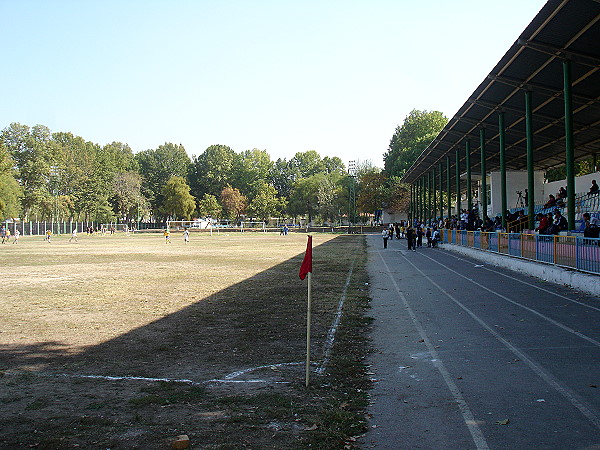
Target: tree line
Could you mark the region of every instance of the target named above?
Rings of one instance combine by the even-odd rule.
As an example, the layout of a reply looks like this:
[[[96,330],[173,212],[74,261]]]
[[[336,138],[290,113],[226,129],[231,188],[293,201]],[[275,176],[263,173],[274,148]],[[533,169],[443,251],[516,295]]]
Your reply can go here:
[[[388,150],[384,155],[385,167],[382,171],[369,161],[359,162],[351,178],[339,157],[322,157],[314,150],[296,153],[293,158],[272,160],[267,151],[255,149],[238,152],[225,145],[212,145],[199,155],[190,157],[182,144],[166,143],[155,148],[134,153],[126,143],[115,142],[102,146],[68,132],[53,132],[44,125],[29,126],[14,122],[0,132],[0,220],[19,218],[23,220],[90,221],[184,220],[208,216],[234,221],[243,217],[266,221],[273,217],[305,218],[311,223],[336,223],[355,212],[349,209],[356,205],[355,213],[365,216],[381,209],[404,211],[408,209],[409,189],[399,180],[419,154],[448,121],[440,113],[414,110],[394,132]]]

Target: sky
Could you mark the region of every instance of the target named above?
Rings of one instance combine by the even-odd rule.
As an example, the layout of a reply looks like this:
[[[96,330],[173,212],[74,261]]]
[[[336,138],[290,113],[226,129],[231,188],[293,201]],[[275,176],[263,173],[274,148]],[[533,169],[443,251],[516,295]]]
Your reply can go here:
[[[42,123],[53,131],[67,131],[101,145],[116,141],[127,143],[136,152],[155,148],[167,142],[183,145],[191,158],[215,143],[229,146],[237,152],[256,148],[267,151],[273,160],[293,157],[295,153],[314,149],[322,156],[339,156],[346,165],[352,159],[383,167],[383,157],[396,128],[413,109],[442,111],[448,119],[453,116],[545,4],[543,0],[367,0],[100,0],[0,0],[2,58],[0,108],[0,130],[15,122],[31,126]]]

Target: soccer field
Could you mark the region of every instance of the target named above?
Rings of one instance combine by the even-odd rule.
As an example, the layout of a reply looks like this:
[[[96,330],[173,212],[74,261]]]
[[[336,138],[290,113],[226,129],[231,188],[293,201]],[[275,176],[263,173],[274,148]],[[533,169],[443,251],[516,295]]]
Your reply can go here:
[[[161,234],[119,234],[102,236],[80,235],[78,242],[69,242],[69,236],[54,237],[50,244],[41,237],[23,237],[18,244],[4,244],[0,249],[3,271],[0,305],[3,313],[0,341],[0,381],[6,393],[0,401],[0,419],[13,428],[3,427],[0,444],[33,445],[36,438],[26,433],[34,427],[40,435],[36,437],[52,449],[55,441],[90,448],[90,441],[114,448],[161,448],[171,435],[186,433],[197,437],[206,432],[206,420],[228,422],[231,413],[221,404],[216,414],[217,400],[230,395],[283,392],[303,382],[302,362],[305,354],[306,284],[297,275],[306,245],[305,234],[232,233],[208,234],[192,233],[189,244],[185,244],[181,233],[172,233],[169,244]],[[356,291],[363,281],[364,237],[321,235],[314,236],[314,296],[312,352],[317,363],[321,355],[347,279],[356,278],[349,288]],[[228,432],[210,438],[220,444],[228,442]],[[94,423],[94,428],[81,425],[81,416]],[[80,432],[66,431],[74,420]]]

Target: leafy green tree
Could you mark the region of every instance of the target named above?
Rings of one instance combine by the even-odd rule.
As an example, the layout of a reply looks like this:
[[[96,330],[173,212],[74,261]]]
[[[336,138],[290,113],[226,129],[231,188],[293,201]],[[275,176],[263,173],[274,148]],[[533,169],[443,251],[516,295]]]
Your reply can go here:
[[[200,199],[205,194],[210,194],[218,198],[225,186],[234,184],[235,178],[234,171],[236,162],[238,155],[230,147],[223,145],[212,145],[206,149],[203,153],[194,159],[189,177],[193,195]]]
[[[49,129],[41,125],[37,125],[31,128],[17,123],[13,123],[2,131],[1,140],[10,153],[16,163],[18,171],[17,178],[22,188],[22,206],[25,220],[30,214],[41,210],[42,204],[46,203],[51,195],[48,182],[51,175],[52,165],[56,158],[57,150],[57,144],[52,141]]]
[[[156,149],[146,150],[135,155],[135,160],[139,167],[139,171],[143,178],[143,189],[145,194],[149,199],[155,213],[167,210],[163,207],[164,197],[162,193],[167,182],[171,177],[176,176],[186,178],[191,168],[191,161],[183,146],[170,143],[166,143]]]
[[[0,143],[0,221],[10,218],[14,218],[19,217],[20,211],[20,202],[21,188],[18,182],[15,178],[13,169],[14,161],[5,146]]]
[[[295,216],[304,215],[308,216],[308,222],[311,223],[315,214],[317,213],[319,202],[318,196],[321,180],[319,176],[314,175],[309,177],[297,179],[293,186],[290,197],[288,207],[288,211]]]
[[[372,170],[365,172],[358,177],[359,181],[359,186],[357,198],[357,209],[362,213],[372,213],[376,210],[381,209],[388,200],[387,189],[387,176],[376,169],[372,169]]]
[[[405,119],[403,125],[397,127],[394,134],[391,139],[388,150],[384,155],[384,166],[387,174],[393,176],[402,176],[412,165],[425,148],[430,144],[448,122],[448,120],[440,111],[425,111],[413,110]]]
[[[245,151],[238,155],[234,162],[234,184],[240,191],[244,195],[249,198],[253,198],[257,193],[262,184],[268,179],[269,175],[272,171],[274,164],[271,160],[269,154],[264,150],[254,149]]]
[[[385,193],[385,199],[384,203],[387,210],[394,211],[402,211],[406,212],[409,210],[410,198],[410,185],[402,182],[401,181],[400,177],[390,177],[387,183],[387,187]]]
[[[324,170],[328,173],[334,173],[345,174],[345,166],[340,157],[331,157],[325,156],[322,161],[323,167],[324,165]]]
[[[238,220],[247,207],[247,199],[237,188],[233,188],[230,186],[226,186],[222,191],[220,197],[220,202],[223,208],[223,211],[226,217],[231,220]]]
[[[340,200],[342,198],[343,186],[341,182],[343,178],[340,172],[336,171],[331,173],[323,173],[315,175],[315,177],[318,181],[317,200],[319,215],[326,221],[335,222],[339,219],[343,206]]]
[[[272,186],[264,182],[263,182],[258,185],[257,193],[248,206],[248,214],[252,217],[258,218],[262,221],[268,221],[269,218],[279,216],[285,205],[285,200],[277,197],[277,190]]]
[[[291,193],[294,182],[299,178],[299,172],[296,166],[295,166],[285,159],[278,158],[273,165],[269,177],[270,183],[274,186],[277,191],[279,196],[285,198],[289,198]]]
[[[140,174],[136,172],[117,172],[114,177],[111,190],[112,194],[110,201],[117,216],[124,221],[137,220],[149,213],[150,206],[148,201],[143,195],[141,190],[142,178]]]
[[[290,165],[294,168],[297,173],[299,178],[306,178],[326,171],[326,167],[318,152],[312,150],[304,152],[297,152],[294,157],[290,161]]]
[[[172,176],[166,183],[161,193],[163,199],[162,207],[164,216],[176,219],[180,219],[189,220],[195,211],[196,205],[194,197],[190,193],[190,189],[183,177],[177,176]]]
[[[203,198],[198,202],[197,210],[199,215],[204,217],[209,216],[215,218],[219,218],[222,210],[221,204],[220,206],[216,197],[210,194],[204,194]]]

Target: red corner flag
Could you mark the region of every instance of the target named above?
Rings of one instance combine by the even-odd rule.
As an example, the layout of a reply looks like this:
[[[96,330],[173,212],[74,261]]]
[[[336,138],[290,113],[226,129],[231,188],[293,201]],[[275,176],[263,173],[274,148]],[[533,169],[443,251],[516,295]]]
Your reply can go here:
[[[307,249],[302,263],[300,269],[299,274],[300,280],[304,280],[306,276],[309,272],[312,273],[312,236],[308,236]]]

